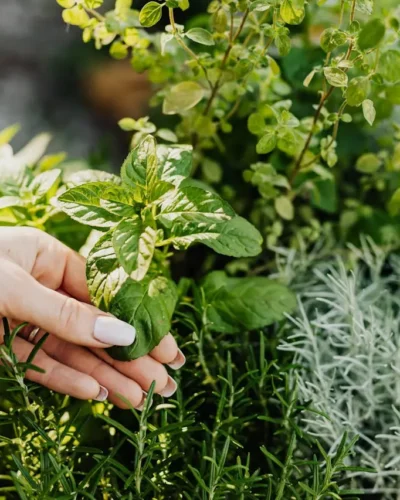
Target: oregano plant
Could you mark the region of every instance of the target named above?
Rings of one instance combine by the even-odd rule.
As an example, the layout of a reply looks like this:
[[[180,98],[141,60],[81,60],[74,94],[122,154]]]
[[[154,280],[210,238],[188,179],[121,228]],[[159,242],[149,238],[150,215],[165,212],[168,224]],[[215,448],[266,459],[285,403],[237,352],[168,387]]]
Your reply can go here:
[[[398,100],[399,68],[399,24],[395,4],[380,5],[372,0],[343,0],[315,5],[303,0],[215,0],[205,3],[203,15],[181,24],[176,21],[196,7],[197,3],[177,0],[142,2],[119,0],[108,11],[102,1],[57,0],[64,8],[63,19],[82,28],[84,42],[94,41],[97,48],[109,47],[111,56],[118,59],[128,58],[135,72],[146,72],[155,87],[151,105],[165,115],[176,119],[160,129],[149,117],[121,119],[120,127],[133,133],[132,146],[136,145],[150,132],[167,141],[188,143],[194,147],[194,166],[197,176],[223,190],[239,203],[241,190],[235,179],[227,190],[226,162],[237,162],[246,181],[259,189],[260,199],[253,204],[251,216],[265,237],[267,248],[283,242],[311,244],[329,231],[348,235],[349,230],[372,227],[367,220],[369,211],[360,200],[364,198],[363,180],[359,179],[356,193],[346,190],[340,180],[354,171],[355,160],[350,166],[340,152],[341,128],[350,136],[363,133],[367,146],[371,127],[390,118]],[[393,195],[393,184],[380,203],[387,216],[386,226],[396,225],[387,208],[387,199]],[[243,160],[231,154],[232,142],[238,143],[245,136]],[[346,207],[354,214],[344,220],[339,214]],[[309,19],[320,19],[311,33]],[[332,219],[333,227],[321,224],[323,218]],[[249,133],[255,137],[247,137],[244,121]]]

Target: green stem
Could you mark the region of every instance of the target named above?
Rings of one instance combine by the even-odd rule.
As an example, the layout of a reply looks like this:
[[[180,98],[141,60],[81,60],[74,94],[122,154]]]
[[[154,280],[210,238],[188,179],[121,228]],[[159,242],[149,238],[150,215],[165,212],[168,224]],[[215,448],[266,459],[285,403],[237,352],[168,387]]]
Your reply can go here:
[[[185,44],[183,40],[180,36],[176,27],[173,8],[169,8],[169,15],[170,23],[172,28],[172,32],[177,42],[180,46],[199,66],[203,71],[206,79],[211,89],[213,87],[212,83],[209,78],[207,70],[201,62],[196,54]]]
[[[219,88],[220,88],[223,75],[223,71],[229,59],[230,54],[236,40],[240,35],[245,25],[245,23],[249,14],[249,9],[247,9],[244,14],[241,23],[236,32],[232,38],[230,37],[229,45],[224,55],[221,65],[220,70],[220,74],[215,84],[212,89],[211,95],[208,101],[205,109],[203,114],[206,116],[208,115],[212,107],[212,105],[217,95]]]
[[[292,186],[294,180],[299,172],[302,166],[302,162],[311,142],[312,139],[315,132],[316,126],[324,105],[325,103],[333,92],[335,87],[331,86],[329,90],[321,95],[321,98],[313,120],[312,126],[305,143],[303,148],[300,154],[293,170],[289,178],[289,182]]]

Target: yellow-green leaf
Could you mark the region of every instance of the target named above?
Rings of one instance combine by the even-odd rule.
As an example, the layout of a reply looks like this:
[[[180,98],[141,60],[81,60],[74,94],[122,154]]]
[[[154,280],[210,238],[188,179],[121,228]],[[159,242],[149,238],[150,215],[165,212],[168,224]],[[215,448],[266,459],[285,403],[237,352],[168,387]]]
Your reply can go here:
[[[5,145],[3,144],[8,144],[19,131],[20,129],[20,125],[16,124],[14,124],[0,131],[0,146]]]
[[[120,120],[119,120],[118,124],[121,129],[125,131],[131,131],[136,130],[136,125],[137,123],[135,119],[127,117],[128,118],[123,118]]]
[[[380,167],[382,165],[382,161],[379,157],[372,153],[366,153],[359,157],[356,163],[356,169],[360,172],[364,173],[369,174],[376,172]]]
[[[62,12],[62,16],[65,23],[81,27],[85,27],[88,22],[89,24],[90,18],[89,16],[83,8],[79,6],[76,6],[68,9],[66,9]]]
[[[376,112],[373,101],[369,100],[371,99],[367,99],[363,101],[362,106],[364,116],[367,122],[372,126],[374,122],[376,116]]]
[[[292,220],[294,216],[294,208],[292,202],[288,197],[284,196],[281,196],[275,199],[275,208],[277,212],[280,216],[281,217],[286,220]]]
[[[118,59],[118,60],[126,58],[128,54],[128,47],[123,43],[119,41],[114,41],[110,48],[110,54],[114,59]]]
[[[295,25],[299,24],[303,21],[305,14],[304,4],[304,0],[283,0],[280,9],[280,15],[284,22],[288,24]]]
[[[260,154],[266,154],[270,152],[274,149],[275,149],[277,142],[277,138],[275,134],[273,133],[268,133],[264,135],[263,135],[257,144],[256,149],[257,153]]]
[[[141,11],[139,16],[139,20],[143,27],[151,27],[158,23],[162,16],[162,10],[163,4],[153,1],[151,1],[144,6]]]
[[[56,0],[58,4],[62,7],[66,9],[73,7],[76,3],[76,0]]]
[[[324,70],[324,74],[329,84],[335,87],[343,87],[347,86],[348,81],[348,77],[346,73],[340,69],[339,68],[325,67]]]
[[[198,104],[203,98],[205,93],[204,88],[195,82],[187,81],[178,84],[172,87],[164,99],[163,108],[164,114],[171,115],[180,113],[189,110]]]
[[[133,0],[116,0],[115,9],[115,10],[118,14],[122,13],[122,14],[131,8]]]
[[[211,33],[208,31],[202,28],[197,27],[199,28],[194,28],[190,30],[185,34],[187,38],[197,43],[204,45],[211,46],[215,45],[215,43]]]
[[[187,10],[189,7],[189,0],[178,0],[179,6],[183,11]]]
[[[47,171],[52,169],[56,166],[58,165],[66,159],[67,155],[64,151],[59,153],[50,155],[47,155],[42,158],[38,164],[39,170],[42,172]]]

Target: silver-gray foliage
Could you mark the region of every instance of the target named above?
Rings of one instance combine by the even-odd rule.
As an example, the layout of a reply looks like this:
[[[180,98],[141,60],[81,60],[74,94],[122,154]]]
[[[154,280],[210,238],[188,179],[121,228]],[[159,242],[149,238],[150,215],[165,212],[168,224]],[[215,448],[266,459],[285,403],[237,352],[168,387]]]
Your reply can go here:
[[[309,432],[330,446],[332,451],[338,444],[344,431],[361,436],[356,447],[356,454],[349,465],[371,467],[376,470],[376,474],[365,475],[354,473],[354,486],[380,494],[380,498],[400,498],[400,266],[400,257],[395,255],[389,256],[369,242],[364,241],[363,250],[351,249],[350,257],[351,266],[341,258],[326,259],[309,267],[310,262],[295,258],[292,252],[283,257],[282,273],[293,281],[299,293],[299,312],[290,322],[285,339],[279,348],[294,353],[294,363],[300,366],[298,378],[299,394],[303,402],[311,401],[314,408],[330,418],[311,413],[303,423]]]

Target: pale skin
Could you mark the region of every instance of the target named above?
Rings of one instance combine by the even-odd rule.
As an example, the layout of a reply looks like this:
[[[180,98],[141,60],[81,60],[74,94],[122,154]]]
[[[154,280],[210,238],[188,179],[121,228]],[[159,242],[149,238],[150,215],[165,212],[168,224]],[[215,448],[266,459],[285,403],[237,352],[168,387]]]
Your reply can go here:
[[[52,237],[38,230],[27,228],[16,228],[2,227],[0,231],[0,318],[6,317],[13,326],[25,322],[42,329],[31,342],[27,341],[33,326],[28,327],[14,341],[13,349],[20,361],[26,360],[34,346],[46,332],[50,334],[34,360],[34,364],[45,370],[45,374],[28,370],[27,378],[57,392],[85,400],[108,400],[122,409],[128,406],[118,395],[123,396],[135,408],[142,409],[146,394],[154,380],[155,392],[169,398],[177,389],[176,381],[168,374],[166,365],[178,370],[186,361],[171,334],[167,335],[149,355],[130,362],[114,361],[104,349],[113,344],[104,342],[105,338],[113,339],[113,332],[105,328],[102,319],[102,342],[96,339],[96,323],[99,318],[111,317],[91,305],[85,277],[85,259]],[[118,324],[129,333],[130,327],[117,321],[115,329],[118,335]],[[2,320],[0,326],[0,345],[3,341],[4,333]],[[124,345],[120,339],[118,345]]]

